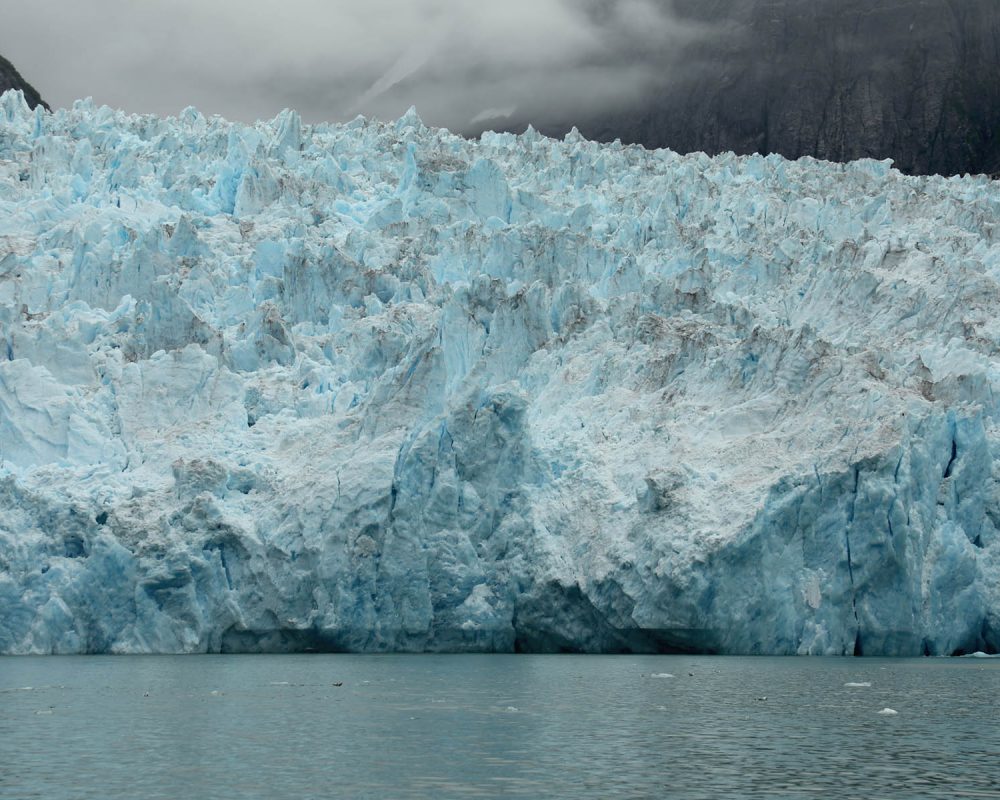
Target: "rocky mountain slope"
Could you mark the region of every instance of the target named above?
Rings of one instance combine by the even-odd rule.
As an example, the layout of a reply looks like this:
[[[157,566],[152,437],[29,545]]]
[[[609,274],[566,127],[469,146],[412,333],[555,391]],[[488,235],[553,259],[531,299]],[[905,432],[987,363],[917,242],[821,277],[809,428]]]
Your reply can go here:
[[[937,654],[1000,648],[999,368],[1000,184],[986,179],[911,178],[873,160],[837,165],[802,159],[692,155],[498,133],[474,143],[406,116],[397,122],[307,127],[292,112],[250,128],[187,110],[177,119],[133,116],[83,103],[50,115],[8,92],[0,106],[0,653],[333,650],[697,651],[734,653]]]
[[[591,119],[531,120],[544,132],[559,136],[575,124],[589,138],[640,143],[648,147],[669,147],[680,152],[779,153],[792,159],[805,155],[841,162],[864,157],[892,158],[900,171],[919,174],[1000,173],[1000,4],[992,0],[676,0],[671,4],[679,21],[700,26],[703,33],[679,55],[671,47],[659,52],[635,52],[637,61],[661,64],[662,81],[629,110],[595,115]],[[509,129],[521,131],[528,120],[520,120]]]
[[[41,105],[46,108],[49,107],[33,87],[24,80],[12,64],[0,54],[0,95],[9,90],[18,90],[23,92],[25,100],[31,108]]]

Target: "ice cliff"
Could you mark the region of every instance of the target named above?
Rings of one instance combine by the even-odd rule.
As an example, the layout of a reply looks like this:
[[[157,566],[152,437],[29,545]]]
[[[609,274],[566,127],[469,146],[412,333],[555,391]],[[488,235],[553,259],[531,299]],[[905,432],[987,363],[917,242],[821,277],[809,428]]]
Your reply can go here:
[[[187,110],[174,120],[130,115],[85,103],[50,114],[7,92],[0,110],[0,653],[334,650],[529,650],[939,654],[1000,648],[1000,396],[1000,184],[986,179],[907,178],[883,163],[692,155],[525,135],[488,134],[475,143],[423,125],[413,112],[389,125],[360,119],[343,126],[305,126],[293,112],[248,128]]]

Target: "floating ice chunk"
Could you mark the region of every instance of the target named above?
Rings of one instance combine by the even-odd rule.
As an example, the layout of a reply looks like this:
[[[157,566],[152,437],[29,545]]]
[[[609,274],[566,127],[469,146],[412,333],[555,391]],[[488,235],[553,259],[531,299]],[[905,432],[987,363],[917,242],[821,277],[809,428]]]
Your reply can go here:
[[[988,654],[982,651],[976,651],[976,652],[962,656],[966,658],[984,658],[988,659],[993,658],[1000,658],[1000,654]]]
[[[871,682],[848,682],[843,685],[847,688],[864,688],[871,687]]]
[[[879,715],[886,716],[893,716],[899,714],[896,710],[886,707],[876,713]]]
[[[668,672],[654,672],[648,677],[653,678],[672,678],[675,677]]]
[[[508,706],[505,710],[506,712],[515,713],[519,711],[520,710],[516,707],[512,706]]]

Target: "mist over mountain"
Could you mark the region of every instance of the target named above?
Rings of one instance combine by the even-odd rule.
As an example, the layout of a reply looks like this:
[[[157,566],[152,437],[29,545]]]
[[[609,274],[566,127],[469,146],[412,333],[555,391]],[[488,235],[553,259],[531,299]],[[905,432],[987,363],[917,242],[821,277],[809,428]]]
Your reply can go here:
[[[305,123],[349,120],[358,115],[393,121],[415,105],[425,123],[474,137],[486,130],[522,131],[529,125],[558,138],[575,126],[588,138],[694,152],[779,153],[792,159],[807,155],[841,162],[864,157],[891,158],[904,173],[1000,173],[1000,7],[994,0],[511,0],[500,6],[444,0],[367,0],[290,0],[284,14],[275,15],[263,0],[222,0],[208,5],[189,0],[148,0],[140,5],[101,0],[73,7],[56,0],[38,0],[6,11],[5,24],[18,35],[3,43],[5,54],[45,89],[50,103],[67,107],[82,96],[130,112],[176,115],[186,106],[248,122],[271,119],[285,107],[297,109]],[[37,93],[27,87],[28,103],[37,102]]]
[[[710,32],[661,49],[637,48],[632,56],[637,62],[662,64],[660,80],[627,109],[587,114],[485,121],[482,126],[519,130],[529,122],[545,134],[560,136],[574,125],[588,138],[670,148],[682,152],[779,153],[791,159],[808,155],[837,162],[866,157],[891,158],[902,172],[920,174],[998,173],[1000,162],[1000,3],[986,0],[677,0],[663,4],[677,24]]]
[[[48,104],[43,100],[37,90],[25,81],[14,66],[0,54],[0,94],[11,89],[20,90],[24,93],[25,99],[31,108],[42,105],[48,109]]]

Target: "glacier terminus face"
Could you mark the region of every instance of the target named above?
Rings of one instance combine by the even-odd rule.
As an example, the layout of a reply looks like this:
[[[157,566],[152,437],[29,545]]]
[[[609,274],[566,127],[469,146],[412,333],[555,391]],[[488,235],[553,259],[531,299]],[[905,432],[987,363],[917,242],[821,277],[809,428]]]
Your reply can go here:
[[[888,162],[689,155],[526,134],[486,134],[476,142],[424,126],[414,111],[396,121],[307,126],[292,111],[249,127],[187,110],[174,119],[132,116],[84,101],[54,113],[28,109],[19,93],[8,92],[0,110],[0,653],[113,653],[322,650],[658,652],[934,655],[1000,649],[1000,313],[1000,183],[979,178],[904,178]]]

